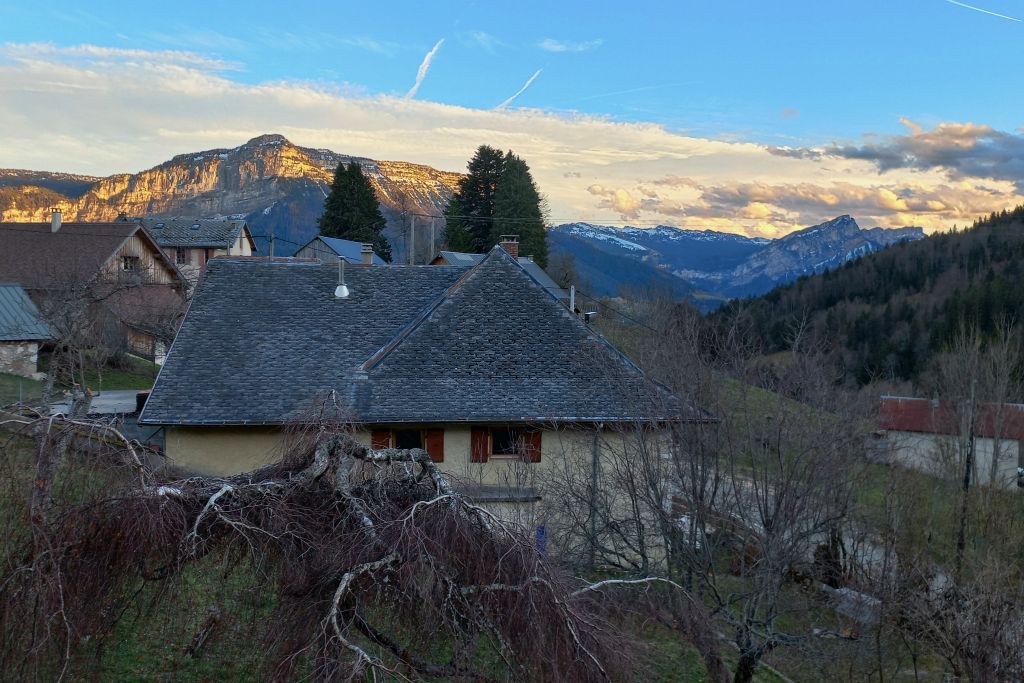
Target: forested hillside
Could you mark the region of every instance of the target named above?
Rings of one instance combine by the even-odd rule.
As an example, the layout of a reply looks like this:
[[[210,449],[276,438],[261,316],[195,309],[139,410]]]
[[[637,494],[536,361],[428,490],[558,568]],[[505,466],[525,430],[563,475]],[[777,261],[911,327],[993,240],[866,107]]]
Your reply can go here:
[[[805,277],[760,297],[732,302],[712,318],[721,325],[737,321],[750,326],[751,334],[762,339],[768,353],[786,348],[797,325],[804,321],[815,338],[832,346],[839,354],[845,373],[862,384],[875,379],[917,380],[927,368],[934,353],[944,347],[962,324],[976,325],[983,335],[992,335],[1001,324],[1024,320],[1024,288],[1022,284],[1024,252],[1024,205],[1011,211],[994,214],[966,229],[932,236],[915,242],[901,243],[819,275]]]

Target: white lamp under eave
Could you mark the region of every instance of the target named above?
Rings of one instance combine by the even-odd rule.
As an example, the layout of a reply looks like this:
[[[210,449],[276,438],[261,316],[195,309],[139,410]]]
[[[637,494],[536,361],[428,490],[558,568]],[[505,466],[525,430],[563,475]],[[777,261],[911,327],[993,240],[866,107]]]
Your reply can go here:
[[[343,299],[349,297],[350,291],[345,283],[344,278],[344,270],[345,258],[339,258],[339,277],[338,284],[334,292],[334,296],[339,299]]]

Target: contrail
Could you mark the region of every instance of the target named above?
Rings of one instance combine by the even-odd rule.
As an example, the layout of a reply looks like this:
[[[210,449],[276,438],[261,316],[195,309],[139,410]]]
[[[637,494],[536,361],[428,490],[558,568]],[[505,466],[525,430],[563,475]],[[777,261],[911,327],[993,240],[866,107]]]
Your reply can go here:
[[[425,56],[419,67],[414,84],[406,94],[405,99],[410,99],[415,97],[430,68],[433,59],[436,54],[443,43],[445,39],[441,38]]]
[[[1021,19],[1001,14],[977,7],[954,0],[945,0],[948,2],[955,5],[982,13],[1016,22],[1021,22]]]
[[[502,109],[506,107],[514,101],[519,96],[528,89],[541,73],[543,69],[538,69],[525,83],[517,92],[495,107],[495,109]]]

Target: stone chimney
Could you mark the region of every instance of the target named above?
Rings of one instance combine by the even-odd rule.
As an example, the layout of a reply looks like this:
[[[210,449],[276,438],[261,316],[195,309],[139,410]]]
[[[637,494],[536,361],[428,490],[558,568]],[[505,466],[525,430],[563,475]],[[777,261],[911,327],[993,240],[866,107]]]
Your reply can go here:
[[[499,246],[515,259],[518,259],[519,253],[519,235],[502,235],[500,238]]]
[[[54,233],[58,232],[60,230],[62,223],[62,212],[60,208],[52,207],[51,222],[51,232]]]
[[[374,254],[372,244],[366,243],[362,243],[360,253],[362,265],[372,265],[373,261],[373,256]]]

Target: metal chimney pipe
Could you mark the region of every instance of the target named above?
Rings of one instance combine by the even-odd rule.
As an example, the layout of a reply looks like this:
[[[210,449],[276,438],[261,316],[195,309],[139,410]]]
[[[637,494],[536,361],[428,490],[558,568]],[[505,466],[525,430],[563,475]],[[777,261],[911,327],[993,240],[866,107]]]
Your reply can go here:
[[[51,232],[54,233],[58,232],[60,230],[62,223],[62,211],[60,208],[52,207],[51,224]]]

